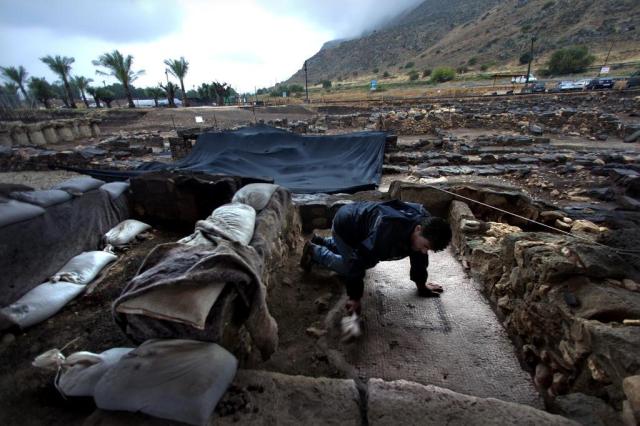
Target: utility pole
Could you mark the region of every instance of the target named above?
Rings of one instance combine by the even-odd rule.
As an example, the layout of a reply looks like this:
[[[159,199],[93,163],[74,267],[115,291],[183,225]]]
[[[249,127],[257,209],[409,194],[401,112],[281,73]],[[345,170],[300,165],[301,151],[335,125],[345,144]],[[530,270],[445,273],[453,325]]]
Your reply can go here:
[[[528,67],[527,71],[526,80],[525,84],[528,84],[531,70],[531,65],[533,58],[533,51],[534,43],[536,39],[535,35],[534,37],[531,38],[531,43],[529,59],[528,63]]]
[[[614,44],[614,41],[612,41],[612,42],[609,49],[607,54],[603,65],[598,73],[598,77],[600,77],[602,69],[602,68],[606,66],[608,61],[609,56]]]
[[[307,63],[306,59],[304,63],[305,81],[305,85],[306,99],[306,103],[309,103],[308,85],[307,70]]]

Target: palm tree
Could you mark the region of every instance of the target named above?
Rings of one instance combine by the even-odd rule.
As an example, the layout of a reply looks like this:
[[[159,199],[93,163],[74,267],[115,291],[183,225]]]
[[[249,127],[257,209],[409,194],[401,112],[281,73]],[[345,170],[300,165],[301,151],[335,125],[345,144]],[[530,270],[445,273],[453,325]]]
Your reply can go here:
[[[90,83],[93,82],[93,79],[84,77],[82,76],[76,76],[72,78],[72,80],[73,84],[77,87],[80,92],[81,96],[86,107],[89,108],[89,104],[86,98],[85,92],[87,89]]]
[[[56,55],[55,57],[48,55],[39,59],[47,65],[54,73],[60,77],[63,83],[70,108],[76,108],[76,106],[71,88],[69,83],[70,77],[71,66],[75,61],[74,57],[69,57]]]
[[[135,71],[131,70],[133,58],[131,55],[124,56],[117,50],[112,51],[114,52],[102,54],[97,60],[92,61],[93,64],[97,66],[101,66],[107,69],[107,72],[101,70],[95,71],[101,75],[110,75],[116,78],[124,86],[128,101],[128,106],[131,108],[135,108],[130,88],[130,84],[140,76],[145,70]]]
[[[0,88],[0,107],[6,107],[15,108],[19,105],[19,101],[18,92],[19,88],[18,85],[13,82],[5,82]]]
[[[182,93],[183,106],[188,106],[188,103],[184,86],[184,78],[187,74],[189,63],[182,57],[178,60],[170,60],[168,59],[164,61],[164,64],[168,66],[168,71],[174,76],[179,79]]]
[[[35,99],[43,103],[43,104],[48,110],[51,106],[50,101],[55,95],[53,90],[50,84],[44,78],[40,78],[32,77],[28,84],[29,88]]]
[[[166,85],[162,85],[162,83],[159,83],[159,87],[163,89],[165,92],[167,99],[169,108],[170,107],[176,107],[174,99],[175,99],[175,92],[178,88],[178,86],[172,82],[168,82]]]
[[[23,66],[19,66],[18,68],[14,67],[0,67],[0,70],[3,77],[15,83],[19,88],[26,102],[28,102],[29,98],[25,89],[24,86],[27,81],[28,74]]]
[[[92,96],[95,102],[96,106],[96,108],[101,108],[100,99],[98,95],[99,94],[97,88],[93,87],[87,87],[86,91]]]
[[[162,89],[158,87],[149,87],[145,89],[145,94],[153,99],[155,104],[155,107],[158,107],[158,100],[160,96],[164,93]]]

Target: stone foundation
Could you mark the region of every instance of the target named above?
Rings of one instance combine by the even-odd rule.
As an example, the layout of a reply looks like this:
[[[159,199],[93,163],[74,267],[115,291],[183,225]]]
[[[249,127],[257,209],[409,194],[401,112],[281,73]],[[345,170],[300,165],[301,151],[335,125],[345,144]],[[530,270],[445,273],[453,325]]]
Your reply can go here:
[[[14,146],[38,146],[53,145],[61,142],[70,143],[80,139],[95,137],[99,136],[100,132],[98,119],[60,119],[28,124],[17,122],[6,122],[0,123],[0,145],[9,147]]]

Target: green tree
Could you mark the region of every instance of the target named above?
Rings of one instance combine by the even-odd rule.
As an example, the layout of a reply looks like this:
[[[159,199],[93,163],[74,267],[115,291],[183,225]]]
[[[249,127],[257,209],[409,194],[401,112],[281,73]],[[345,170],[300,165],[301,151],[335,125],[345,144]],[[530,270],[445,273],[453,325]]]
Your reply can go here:
[[[405,64],[404,68],[406,69],[413,68],[415,64],[414,62],[409,62]]]
[[[19,106],[19,100],[18,93],[19,89],[18,85],[13,82],[5,82],[0,88],[0,107],[11,108],[15,108]]]
[[[175,77],[179,79],[181,89],[182,93],[182,98],[183,106],[188,106],[188,103],[184,86],[184,78],[186,75],[188,70],[189,64],[182,56],[179,60],[173,60],[167,59],[163,62],[168,68],[169,73]]]
[[[96,105],[96,108],[101,108],[101,105],[100,100],[98,96],[98,92],[97,88],[93,87],[87,87],[86,91],[92,96]]]
[[[0,67],[1,75],[6,79],[14,83],[19,87],[20,91],[24,98],[26,102],[29,102],[29,98],[25,89],[25,84],[27,84],[27,80],[28,74],[23,66],[16,67],[10,66],[12,67]]]
[[[322,81],[322,87],[325,89],[330,89],[332,86],[332,82],[329,80],[326,80]]]
[[[386,70],[383,74],[383,78],[388,78],[390,77],[390,73],[387,71]]]
[[[107,107],[107,108],[111,108],[111,104],[116,98],[116,96],[113,91],[107,88],[102,87],[96,89],[96,96],[103,102],[104,102]]]
[[[85,93],[91,82],[93,82],[93,79],[80,76],[76,76],[72,78],[72,82],[78,89],[81,95],[83,101],[86,107],[89,108],[89,104],[86,98]]]
[[[418,79],[419,78],[419,74],[417,71],[413,70],[408,73],[409,79],[410,81],[414,81]]]
[[[524,52],[519,58],[519,62],[521,65],[528,64],[531,58],[531,56],[530,52]]]
[[[425,69],[422,74],[423,79],[424,78],[428,77],[432,74],[432,70],[430,69]]]
[[[450,67],[438,67],[432,72],[431,77],[431,82],[439,83],[449,81],[455,79],[455,70]]]
[[[149,87],[144,90],[146,95],[147,96],[153,99],[155,104],[155,107],[158,107],[158,100],[164,93],[164,91],[159,87]]]
[[[136,108],[132,98],[130,84],[143,74],[145,70],[133,71],[132,68],[133,57],[130,55],[124,56],[117,50],[112,51],[114,52],[102,54],[97,60],[92,61],[93,65],[104,67],[107,71],[98,70],[97,73],[101,75],[109,75],[115,77],[124,87],[128,102],[128,106],[131,108]]]
[[[50,100],[54,97],[54,92],[50,84],[43,78],[32,77],[28,84],[29,89],[34,98],[42,103],[47,109],[51,108]]]
[[[159,83],[159,87],[163,90],[166,96],[168,102],[168,106],[175,109],[176,105],[174,100],[175,98],[175,94],[178,88],[179,87],[175,84],[171,82],[167,82],[166,86],[161,83]]]
[[[75,61],[74,57],[69,57],[56,55],[55,57],[48,55],[39,59],[48,66],[62,81],[68,102],[68,106],[71,108],[77,108],[69,82],[70,78],[71,66]]]
[[[63,103],[66,108],[70,108],[70,104],[68,100],[67,94],[64,85],[61,81],[56,81],[50,84],[50,86],[54,94],[54,98],[60,99]]]
[[[548,63],[548,69],[553,74],[567,74],[583,72],[595,59],[594,55],[590,55],[587,48],[583,46],[571,47],[558,50],[553,53]]]

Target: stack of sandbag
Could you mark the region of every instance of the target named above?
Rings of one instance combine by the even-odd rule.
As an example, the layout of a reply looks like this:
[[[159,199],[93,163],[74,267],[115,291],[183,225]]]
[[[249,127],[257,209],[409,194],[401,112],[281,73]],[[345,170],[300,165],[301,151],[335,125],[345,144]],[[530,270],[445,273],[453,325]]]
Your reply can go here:
[[[207,424],[212,412],[234,378],[238,362],[234,356],[217,344],[187,340],[148,340],[137,348],[114,348],[99,354],[84,352],[75,353],[66,358],[57,350],[48,351],[34,360],[34,366],[58,370],[55,383],[58,390],[65,396],[93,396],[98,409],[139,412],[153,416],[196,425]]]
[[[41,322],[51,317],[77,296],[84,291],[85,287],[96,277],[105,266],[117,259],[115,255],[102,251],[90,251],[81,254],[73,258],[46,282],[32,289],[15,302],[1,309],[0,314],[3,318],[0,322],[0,328],[7,328],[13,326],[17,326],[23,329]]]
[[[265,359],[272,354],[277,346],[277,324],[269,312],[266,303],[266,291],[261,280],[262,260],[258,253],[249,245],[254,233],[255,211],[251,206],[239,203],[232,203],[216,208],[208,218],[197,223],[194,233],[176,243],[158,245],[147,256],[137,274],[127,285],[112,307],[115,319],[129,337],[138,342],[155,338],[186,338],[222,343],[226,327],[246,325],[251,337]]]

